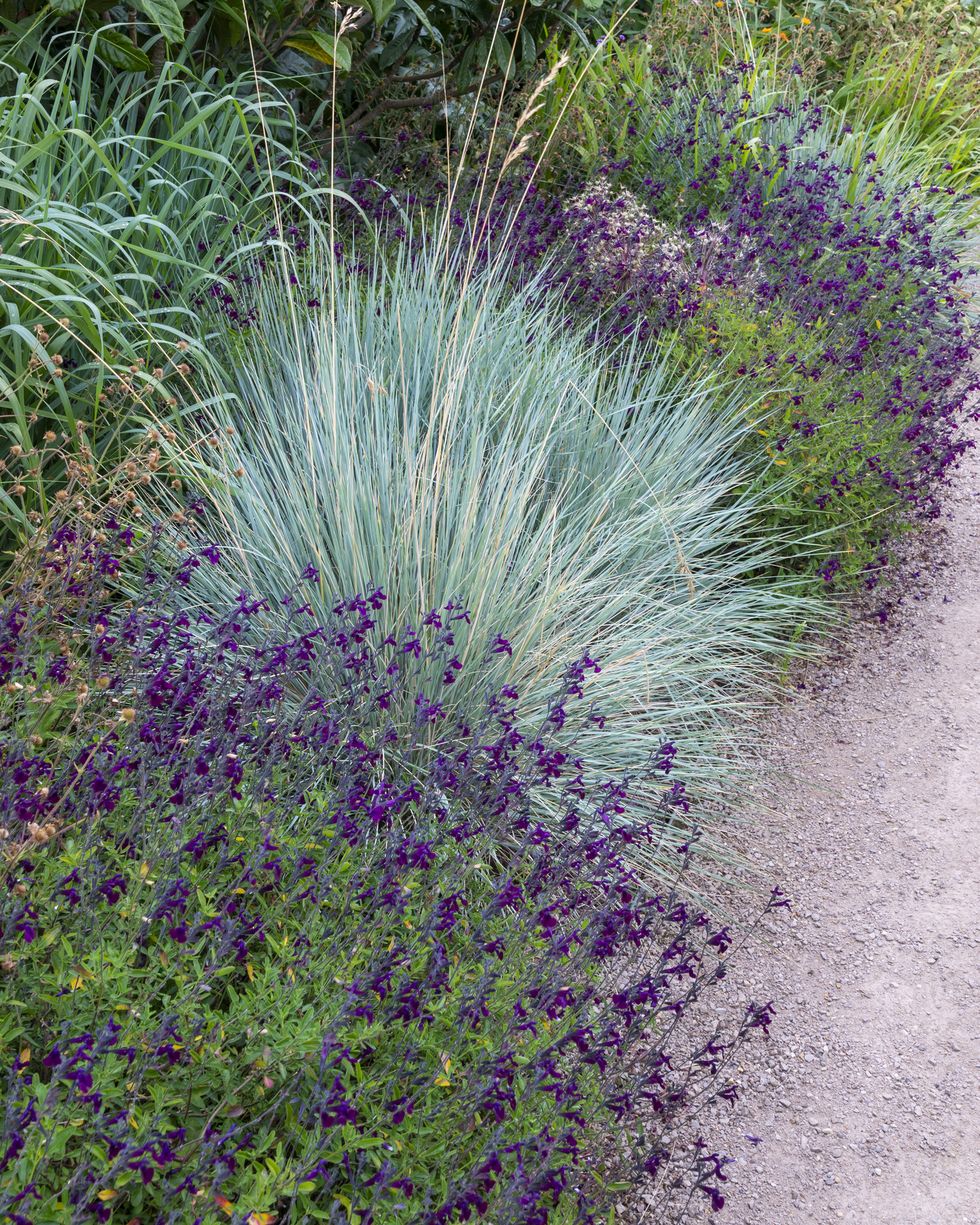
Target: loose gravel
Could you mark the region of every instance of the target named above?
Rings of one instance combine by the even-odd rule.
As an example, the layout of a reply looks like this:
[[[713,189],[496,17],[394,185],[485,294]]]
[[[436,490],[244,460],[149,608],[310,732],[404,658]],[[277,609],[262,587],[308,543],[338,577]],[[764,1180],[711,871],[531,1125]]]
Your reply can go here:
[[[980,1221],[980,605],[980,455],[977,448],[960,465],[944,521],[921,535],[905,565],[903,603],[887,625],[857,623],[826,657],[802,671],[765,724],[765,775],[776,780],[756,794],[759,815],[739,831],[756,885],[780,884],[794,898],[793,910],[770,915],[738,959],[715,1007],[723,1017],[747,998],[776,1001],[777,1019],[770,1040],[753,1044],[743,1055],[741,1101],[726,1115],[702,1120],[713,1145],[732,1155],[722,1219],[733,1225],[857,1222],[867,1225],[978,1225]],[[617,1212],[617,1221],[655,1225],[641,1198]],[[733,904],[748,919],[755,902],[743,891]]]

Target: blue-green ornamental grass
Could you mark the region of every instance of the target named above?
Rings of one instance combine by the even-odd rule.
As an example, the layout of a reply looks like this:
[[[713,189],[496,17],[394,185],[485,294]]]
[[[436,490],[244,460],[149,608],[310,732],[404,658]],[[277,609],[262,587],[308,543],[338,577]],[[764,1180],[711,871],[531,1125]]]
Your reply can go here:
[[[577,744],[581,729],[604,718],[585,695],[585,680],[602,666],[587,654],[558,665],[543,719],[522,731],[519,692],[495,683],[491,660],[512,650],[504,636],[477,633],[463,604],[450,602],[390,635],[379,624],[386,595],[376,588],[314,616],[315,566],[275,602],[241,591],[215,616],[189,614],[182,594],[200,569],[222,570],[220,549],[196,546],[169,563],[163,549],[110,519],[95,532],[66,523],[51,534],[30,577],[5,601],[0,618],[2,891],[0,905],[0,1215],[12,1225],[112,1221],[443,1225],[477,1219],[512,1225],[605,1221],[610,1200],[642,1178],[658,1194],[723,1204],[724,1159],[697,1139],[698,1112],[716,1098],[733,1099],[726,1068],[743,1039],[771,1022],[771,1006],[750,1006],[734,1035],[682,1040],[677,1025],[724,970],[731,937],[669,891],[654,897],[638,881],[630,850],[659,833],[631,819],[630,779],[586,783]],[[676,746],[662,742],[637,777],[673,775]],[[470,669],[482,698],[464,710],[447,700]],[[546,790],[562,817],[559,830],[536,818],[534,796]],[[118,583],[142,575],[139,599],[121,602]],[[416,712],[407,726],[391,714],[407,696]],[[681,1128],[690,1143],[664,1142]]]
[[[556,667],[584,648],[603,660],[587,689],[611,719],[582,733],[581,750],[589,780],[634,769],[661,739],[672,739],[686,762],[686,783],[699,798],[730,778],[740,740],[733,728],[767,689],[793,629],[820,616],[793,578],[761,580],[787,543],[757,531],[766,503],[749,491],[738,444],[752,426],[741,395],[719,392],[711,377],[680,378],[674,358],[628,343],[613,351],[570,325],[531,288],[517,292],[504,273],[468,275],[436,246],[361,275],[314,259],[319,307],[306,307],[313,273],[299,285],[267,275],[254,299],[255,323],[244,333],[230,333],[219,362],[233,373],[233,408],[210,418],[217,435],[234,428],[210,529],[226,548],[227,572],[196,571],[188,598],[214,607],[233,573],[237,582],[270,593],[282,593],[309,558],[322,575],[309,597],[319,614],[330,608],[338,592],[383,588],[388,596],[378,621],[390,631],[465,593],[475,626],[483,635],[508,626],[511,651],[493,657],[493,683],[518,687],[526,719],[545,719]],[[666,826],[662,847],[637,847],[648,873],[673,872],[673,848],[686,840],[688,828]],[[451,710],[472,702],[479,673],[466,668],[444,700]],[[662,789],[638,780],[632,795],[642,821],[658,809]],[[401,725],[411,722],[413,707],[404,694],[392,707]],[[552,820],[561,814],[546,790],[537,799]],[[466,665],[475,649],[472,639],[461,652]]]

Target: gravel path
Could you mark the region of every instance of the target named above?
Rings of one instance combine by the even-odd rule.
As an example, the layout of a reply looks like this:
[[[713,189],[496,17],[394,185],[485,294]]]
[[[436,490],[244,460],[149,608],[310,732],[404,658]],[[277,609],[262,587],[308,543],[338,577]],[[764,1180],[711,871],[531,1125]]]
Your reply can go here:
[[[734,1156],[724,1219],[735,1225],[858,1222],[868,1225],[975,1225],[980,1222],[980,571],[980,448],[960,465],[946,523],[923,536],[925,580],[914,574],[898,623],[883,631],[858,626],[834,658],[803,675],[797,695],[771,718],[767,769],[776,769],[775,817],[754,822],[751,855],[762,879],[781,882],[794,899],[794,911],[761,933],[732,975],[734,991],[776,1000],[778,1012],[772,1038],[748,1056],[743,1097],[720,1139]]]

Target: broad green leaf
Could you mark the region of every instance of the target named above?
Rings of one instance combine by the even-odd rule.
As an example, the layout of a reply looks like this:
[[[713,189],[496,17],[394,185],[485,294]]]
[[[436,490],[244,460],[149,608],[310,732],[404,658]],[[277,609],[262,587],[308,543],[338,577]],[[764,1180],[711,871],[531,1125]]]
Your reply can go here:
[[[371,0],[371,10],[376,26],[381,26],[391,14],[397,5],[397,0]]]
[[[320,62],[335,66],[343,71],[350,71],[352,63],[352,53],[350,43],[344,38],[314,30],[308,30],[286,41],[285,45],[294,49]]]
[[[52,11],[62,15],[66,15],[81,10],[84,4],[84,0],[49,0]]]
[[[402,0],[406,7],[415,14],[419,21],[436,43],[442,45],[444,41],[443,35],[432,23],[427,15],[419,4],[414,0]]]
[[[507,79],[513,75],[514,67],[514,54],[510,43],[503,33],[498,32],[493,39],[492,49],[498,68]]]
[[[124,71],[143,72],[150,70],[151,64],[149,57],[118,29],[104,29],[99,31],[97,37],[99,49],[109,64]]]
[[[414,31],[413,27],[408,27],[382,45],[378,58],[378,64],[381,69],[386,69],[396,62],[399,58],[412,43],[414,36]]]
[[[184,38],[184,26],[182,14],[175,0],[134,0],[134,7],[156,25],[168,42],[175,43],[182,42]]]

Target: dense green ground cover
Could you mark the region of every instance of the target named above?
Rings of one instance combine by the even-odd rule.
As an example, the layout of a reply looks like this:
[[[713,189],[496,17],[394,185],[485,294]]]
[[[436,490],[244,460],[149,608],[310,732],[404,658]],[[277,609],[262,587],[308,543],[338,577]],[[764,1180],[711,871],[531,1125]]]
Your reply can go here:
[[[670,1221],[691,1201],[723,1207],[725,1160],[699,1138],[706,1106],[735,1099],[728,1077],[742,1041],[771,1022],[770,1005],[749,1000],[737,1032],[684,1041],[681,1020],[724,971],[733,937],[697,909],[729,854],[709,815],[737,794],[752,712],[803,642],[836,612],[826,593],[886,583],[888,542],[941,510],[944,484],[960,453],[974,339],[962,289],[980,142],[974,14],[829,5],[793,10],[686,3],[615,14],[591,5],[536,6],[532,20],[490,5],[248,6],[246,24],[220,4],[184,9],[152,0],[108,28],[87,8],[19,9],[0,41],[0,360],[4,593],[0,623],[0,1188],[0,1216],[13,1224],[103,1220],[534,1225],[609,1221],[616,1199],[640,1183]]]

